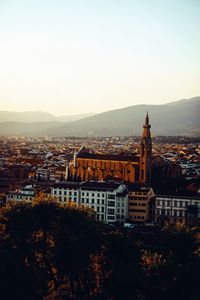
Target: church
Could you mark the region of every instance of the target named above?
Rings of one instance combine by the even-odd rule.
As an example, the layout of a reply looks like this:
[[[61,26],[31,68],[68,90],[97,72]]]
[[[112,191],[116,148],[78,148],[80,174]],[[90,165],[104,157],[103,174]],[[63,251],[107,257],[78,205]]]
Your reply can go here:
[[[152,149],[151,131],[150,130],[151,126],[149,123],[149,117],[147,112],[143,128],[143,132],[141,140],[140,149],[140,154],[139,156],[131,154],[127,155],[111,155],[90,153],[83,145],[78,152],[74,154],[74,161],[70,164],[68,172],[70,177],[72,181],[88,181],[92,180],[99,181],[103,181],[109,179],[111,179],[128,183],[138,183],[142,185],[149,185],[151,182]]]

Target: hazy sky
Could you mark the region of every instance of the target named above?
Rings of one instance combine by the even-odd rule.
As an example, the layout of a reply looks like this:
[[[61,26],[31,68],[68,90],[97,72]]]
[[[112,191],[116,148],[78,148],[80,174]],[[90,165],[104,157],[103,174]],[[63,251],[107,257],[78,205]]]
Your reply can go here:
[[[0,0],[0,110],[14,110],[18,111],[35,110],[47,111],[58,115],[91,112],[100,112],[108,110],[142,103],[153,104],[159,104],[190,97],[200,95],[200,0]]]

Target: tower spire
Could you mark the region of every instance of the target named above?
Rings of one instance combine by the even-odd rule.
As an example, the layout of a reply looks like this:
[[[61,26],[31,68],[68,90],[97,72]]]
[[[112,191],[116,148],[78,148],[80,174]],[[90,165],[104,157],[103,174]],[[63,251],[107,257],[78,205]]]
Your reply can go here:
[[[145,121],[145,125],[149,126],[147,125],[149,125],[149,121],[148,110],[147,111]]]
[[[145,184],[149,184],[151,180],[151,169],[152,151],[152,147],[151,134],[150,130],[151,126],[149,123],[149,118],[148,111],[147,111],[144,124],[143,127],[143,133],[140,146],[140,183]]]
[[[145,124],[144,122],[143,128],[147,128],[150,129],[151,127],[151,125],[149,123],[149,118],[148,111],[147,111],[145,119]]]

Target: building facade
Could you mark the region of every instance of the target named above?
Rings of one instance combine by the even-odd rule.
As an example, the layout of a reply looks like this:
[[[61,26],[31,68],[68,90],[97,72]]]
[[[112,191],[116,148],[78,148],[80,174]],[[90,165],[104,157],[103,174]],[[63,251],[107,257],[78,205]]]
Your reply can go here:
[[[75,181],[77,180],[82,181],[91,181],[89,180],[103,181],[109,179],[133,183],[138,182],[141,184],[146,185],[151,182],[151,175],[152,153],[152,145],[149,120],[148,113],[147,113],[143,127],[143,133],[141,141],[140,152],[140,157],[132,154],[128,155],[107,155],[90,153],[85,147],[81,147],[81,148],[78,152],[74,154],[74,159],[69,168],[68,176],[70,180]]]
[[[10,191],[6,196],[6,202],[11,201],[31,201],[33,200],[35,196],[35,192],[32,186],[33,185],[29,185],[24,187],[19,190],[15,191]]]
[[[177,196],[161,195],[157,195],[156,198],[156,205],[155,209],[156,215],[156,222],[163,222],[167,221],[170,224],[175,224],[178,222],[183,223],[181,224],[192,225],[199,224],[200,220],[200,197],[193,197]]]
[[[104,182],[62,182],[54,184],[51,190],[51,194],[53,197],[58,198],[61,202],[66,203],[69,201],[75,203],[86,206],[90,208],[95,212],[97,220],[100,220],[106,223],[119,222],[124,222],[128,215],[128,193],[126,185],[118,183]]]
[[[154,222],[155,220],[155,195],[152,188],[138,187],[139,186],[130,185],[128,188],[128,217],[131,222],[140,222],[138,223]]]

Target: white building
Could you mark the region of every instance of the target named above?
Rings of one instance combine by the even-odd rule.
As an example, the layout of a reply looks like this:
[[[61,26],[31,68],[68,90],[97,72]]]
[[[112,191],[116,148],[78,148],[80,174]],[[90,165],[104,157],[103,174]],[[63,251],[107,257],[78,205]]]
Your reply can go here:
[[[161,195],[157,195],[156,198],[156,205],[155,209],[156,213],[156,220],[158,221],[162,219],[165,219],[169,221],[169,223],[174,224],[178,221],[182,223],[186,223],[188,221],[192,220],[198,222],[199,219],[200,221],[200,198],[198,197],[191,197],[177,196]]]
[[[11,200],[18,201],[32,201],[35,196],[35,193],[33,188],[32,185],[28,185],[24,187],[17,191],[10,191],[6,197],[6,202]]]
[[[50,180],[50,171],[49,169],[41,168],[39,169],[38,169],[36,173],[37,179],[42,180]]]
[[[97,220],[103,221],[107,223],[114,222],[124,222],[128,215],[128,193],[126,185],[118,183],[104,182],[80,182],[82,183],[74,182],[61,182],[55,184],[51,189],[51,195],[57,198],[61,201],[65,202],[70,201],[80,204],[85,205],[94,210]]]

